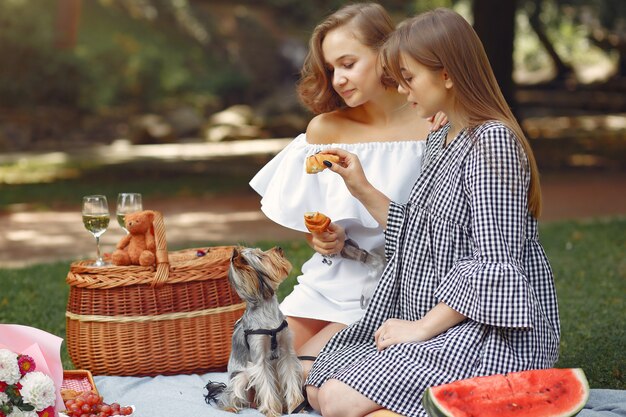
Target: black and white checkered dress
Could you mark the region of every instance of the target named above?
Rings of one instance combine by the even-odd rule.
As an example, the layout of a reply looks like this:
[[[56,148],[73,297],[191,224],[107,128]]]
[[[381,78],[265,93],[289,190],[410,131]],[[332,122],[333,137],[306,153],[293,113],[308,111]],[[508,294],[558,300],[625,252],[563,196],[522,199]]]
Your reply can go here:
[[[501,123],[492,121],[465,132],[444,147],[447,127],[431,134],[428,139],[422,174],[414,186],[408,204],[400,205],[392,202],[389,209],[385,250],[389,262],[370,305],[363,318],[331,339],[314,364],[306,383],[319,387],[329,378],[340,380],[387,409],[408,416],[427,416],[421,405],[421,397],[427,387],[469,377],[531,369],[553,367],[558,357],[560,329],[552,272],[538,238],[536,220],[528,213],[527,194],[530,178],[527,159],[511,131]],[[419,319],[441,301],[469,318],[427,342],[397,344],[378,353],[374,343],[374,332],[387,318]]]

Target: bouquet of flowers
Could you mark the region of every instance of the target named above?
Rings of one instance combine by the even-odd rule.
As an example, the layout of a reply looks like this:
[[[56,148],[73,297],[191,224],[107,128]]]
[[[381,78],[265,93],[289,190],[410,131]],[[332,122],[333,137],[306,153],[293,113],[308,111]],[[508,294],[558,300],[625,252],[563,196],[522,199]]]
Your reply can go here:
[[[60,350],[63,339],[54,335],[33,327],[15,324],[0,324],[0,417],[35,417],[39,416],[54,417],[63,409],[63,402],[60,391],[63,380],[63,367],[61,361]],[[51,391],[56,398],[48,399]],[[48,403],[52,405],[54,411],[50,411]]]
[[[36,364],[32,357],[24,354],[17,354],[7,349],[0,349],[0,417],[55,417],[55,412],[56,388],[53,380],[46,374],[36,370]]]

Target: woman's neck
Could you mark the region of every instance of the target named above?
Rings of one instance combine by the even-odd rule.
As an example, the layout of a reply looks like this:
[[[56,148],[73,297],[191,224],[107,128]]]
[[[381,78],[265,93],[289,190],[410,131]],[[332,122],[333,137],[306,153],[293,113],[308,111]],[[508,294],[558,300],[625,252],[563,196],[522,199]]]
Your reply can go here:
[[[406,107],[407,103],[405,97],[389,87],[373,100],[371,100],[354,109],[360,116],[365,123],[373,125],[384,126],[395,123],[398,117],[402,117],[403,114],[402,109]]]
[[[448,112],[445,112],[446,115],[450,124],[445,143],[447,145],[456,138],[463,129],[467,127],[468,123],[468,119],[466,115],[462,113],[455,111],[448,110]]]

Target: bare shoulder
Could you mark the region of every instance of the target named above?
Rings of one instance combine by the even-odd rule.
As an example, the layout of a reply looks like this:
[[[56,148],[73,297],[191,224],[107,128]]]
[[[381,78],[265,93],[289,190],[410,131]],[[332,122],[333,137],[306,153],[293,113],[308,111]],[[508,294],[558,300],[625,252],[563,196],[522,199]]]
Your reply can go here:
[[[337,111],[327,113],[323,113],[315,116],[309,123],[307,127],[306,134],[307,142],[313,144],[325,144],[337,142],[340,135],[342,125],[345,123],[345,118]]]

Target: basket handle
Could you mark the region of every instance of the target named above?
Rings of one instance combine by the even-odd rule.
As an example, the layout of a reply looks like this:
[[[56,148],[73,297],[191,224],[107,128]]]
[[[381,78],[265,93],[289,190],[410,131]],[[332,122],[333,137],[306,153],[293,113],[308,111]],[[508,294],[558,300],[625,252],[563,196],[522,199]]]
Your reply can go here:
[[[155,214],[153,222],[155,235],[156,251],[156,265],[155,278],[151,285],[153,287],[159,287],[166,283],[169,277],[169,262],[166,238],[165,235],[165,225],[163,215],[158,211],[154,211]]]

